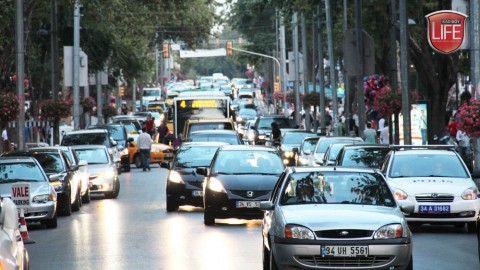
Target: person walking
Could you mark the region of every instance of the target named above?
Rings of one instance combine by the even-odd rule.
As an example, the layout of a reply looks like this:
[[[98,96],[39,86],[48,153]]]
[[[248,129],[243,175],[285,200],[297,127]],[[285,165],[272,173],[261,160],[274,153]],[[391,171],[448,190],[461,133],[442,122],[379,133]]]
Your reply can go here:
[[[379,130],[379,140],[381,144],[390,144],[389,127],[389,126],[388,122],[384,122],[384,127],[380,129]]]
[[[7,130],[6,125],[5,125],[2,132],[3,151],[5,153],[9,152],[10,148],[10,143],[8,138],[8,134]]]
[[[371,123],[369,122],[368,121],[366,129],[364,131],[364,139],[366,143],[376,143],[376,137],[377,133],[376,130],[371,128]]]
[[[169,129],[165,122],[166,121],[161,121],[160,125],[157,129],[158,135],[158,143],[167,144],[167,137],[169,133]]]
[[[138,136],[137,141],[137,148],[140,152],[141,160],[143,171],[147,171],[146,170],[150,171],[150,160],[152,140],[151,136],[147,133],[147,129],[148,128],[144,127],[142,129],[142,133]]]
[[[419,120],[419,127],[422,139],[422,145],[426,145],[427,143],[427,117],[424,110],[421,110],[421,114]]]

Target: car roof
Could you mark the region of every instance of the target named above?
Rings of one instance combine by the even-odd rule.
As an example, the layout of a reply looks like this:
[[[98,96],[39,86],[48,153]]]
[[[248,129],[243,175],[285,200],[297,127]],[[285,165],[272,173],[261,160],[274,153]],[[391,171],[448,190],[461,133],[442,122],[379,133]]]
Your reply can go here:
[[[217,146],[230,145],[229,143],[223,142],[184,142],[186,143],[182,143],[181,147],[186,146]]]
[[[277,149],[271,146],[251,145],[227,145],[219,147],[221,150],[225,150],[244,151],[270,151],[274,152],[278,150]]]
[[[369,168],[365,167],[349,167],[327,166],[322,166],[318,167],[308,166],[306,167],[287,167],[287,169],[288,173],[301,172],[299,173],[312,172],[320,172],[324,171],[339,172],[360,172],[375,173],[375,172],[379,173],[378,169]]]
[[[359,139],[363,141],[364,140],[360,137],[353,137],[337,136],[323,136],[318,140],[357,140]]]
[[[292,133],[302,133],[316,135],[314,132],[303,130],[297,129],[293,130],[289,130],[289,129],[285,131],[285,134]]]
[[[106,146],[104,145],[76,145],[74,146],[69,146],[73,149],[98,149],[96,148],[101,149],[99,148],[103,149],[106,149]]]
[[[348,144],[344,146],[346,148],[353,149],[357,149],[374,148],[390,148],[390,145],[384,144],[365,143],[364,143],[360,144]]]
[[[76,134],[81,134],[98,133],[107,133],[109,132],[105,129],[84,129],[80,130],[67,131],[65,134],[65,135]]]
[[[190,134],[190,136],[195,135],[206,134],[217,135],[215,134],[224,135],[236,135],[238,132],[234,130],[201,130],[199,131],[195,131]]]
[[[51,150],[61,150],[63,151],[72,149],[69,147],[71,146],[47,146],[45,147],[37,147],[29,149],[29,151],[34,151]]]

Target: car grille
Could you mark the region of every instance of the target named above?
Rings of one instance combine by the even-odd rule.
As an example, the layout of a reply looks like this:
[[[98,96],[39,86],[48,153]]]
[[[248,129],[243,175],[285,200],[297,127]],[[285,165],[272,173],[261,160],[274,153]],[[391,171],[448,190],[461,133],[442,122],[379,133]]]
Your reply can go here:
[[[453,202],[454,198],[454,196],[447,194],[440,194],[432,193],[434,194],[418,195],[415,197],[417,202],[429,202],[438,203]]]
[[[254,196],[250,197],[246,194],[251,191],[247,190],[230,190],[231,193],[235,195],[250,199],[255,198],[256,198],[267,195],[270,191],[266,190],[255,190],[253,191],[253,195]]]
[[[337,239],[348,238],[360,238],[371,237],[373,233],[373,231],[369,230],[325,230],[323,231],[316,231],[315,233],[317,237],[322,238],[333,238]]]
[[[189,182],[187,183],[198,188],[203,188],[203,182]]]
[[[323,257],[320,255],[315,256],[296,256],[297,260],[302,263],[310,266],[329,267],[341,268],[364,267],[370,267],[381,266],[390,263],[394,258],[394,256],[374,256],[358,257],[354,258],[350,257]]]

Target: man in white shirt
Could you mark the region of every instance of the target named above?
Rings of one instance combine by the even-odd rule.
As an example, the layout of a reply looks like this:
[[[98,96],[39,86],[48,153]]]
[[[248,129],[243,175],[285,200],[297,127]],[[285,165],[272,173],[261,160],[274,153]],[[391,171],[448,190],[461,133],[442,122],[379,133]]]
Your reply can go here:
[[[148,132],[147,134],[147,129],[144,125],[144,127],[142,127],[142,132],[139,136],[138,135],[136,148],[140,151],[140,153],[142,164],[143,171],[147,171],[146,170],[150,171],[150,161],[151,149],[152,139]]]
[[[457,130],[456,139],[459,146],[459,154],[462,156],[468,154],[468,149],[470,145],[470,138],[466,135],[464,131],[460,130]]]
[[[388,123],[386,122],[384,122],[384,127],[380,129],[379,128],[380,133],[379,137],[381,145],[382,144],[390,144],[389,132]]]
[[[8,137],[7,129],[8,128],[4,127],[2,133],[3,150],[4,153],[9,152],[10,146],[9,148],[10,144]]]

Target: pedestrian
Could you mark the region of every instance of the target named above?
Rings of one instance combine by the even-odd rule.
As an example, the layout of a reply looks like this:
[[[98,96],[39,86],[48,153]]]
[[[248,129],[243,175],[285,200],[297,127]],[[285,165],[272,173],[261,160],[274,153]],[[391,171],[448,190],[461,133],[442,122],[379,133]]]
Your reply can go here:
[[[169,129],[164,120],[162,121],[161,121],[160,125],[157,129],[158,135],[158,142],[163,144],[167,144],[167,137],[169,133]]]
[[[3,127],[2,136],[3,148],[3,152],[5,153],[9,152],[10,148],[10,143],[8,138],[8,134],[7,130],[6,125]]]
[[[427,117],[424,110],[421,110],[421,114],[419,118],[419,127],[422,139],[422,145],[426,145],[427,143]]]
[[[151,139],[154,133],[155,132],[154,127],[155,126],[154,121],[151,116],[150,113],[148,116],[147,114],[147,119],[144,124],[145,128],[146,126],[146,132],[150,135]]]
[[[274,146],[279,145],[280,145],[282,135],[280,130],[276,122],[272,122],[271,124],[272,132],[272,142]]]
[[[390,144],[390,140],[389,131],[388,122],[385,122],[383,123],[384,127],[380,129],[379,130],[379,139],[381,144]]]
[[[468,153],[469,152],[468,149],[470,145],[470,139],[466,134],[465,132],[461,130],[457,130],[456,136],[456,140],[458,144],[459,148],[459,154],[463,157],[465,157]]]
[[[142,133],[138,136],[137,141],[137,148],[140,152],[141,160],[143,171],[147,171],[146,170],[150,171],[150,160],[151,150],[152,140],[151,136],[147,133],[147,131],[146,127],[142,127]]]
[[[341,136],[345,136],[345,127],[344,120],[343,118],[339,118],[338,129],[337,127],[338,131],[338,135]]]
[[[377,133],[376,130],[371,128],[371,123],[369,122],[368,121],[366,129],[364,131],[364,139],[366,143],[376,143],[376,137]]]

